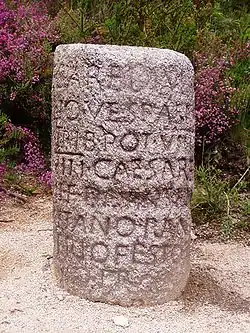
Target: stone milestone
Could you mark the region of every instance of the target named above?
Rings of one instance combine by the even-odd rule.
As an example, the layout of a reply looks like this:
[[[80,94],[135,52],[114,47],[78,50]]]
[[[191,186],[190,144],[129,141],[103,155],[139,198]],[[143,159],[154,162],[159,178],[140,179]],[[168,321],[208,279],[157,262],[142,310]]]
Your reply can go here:
[[[189,253],[191,220],[189,206],[193,184],[194,142],[194,114],[193,69],[189,60],[183,55],[170,50],[138,47],[72,44],[58,46],[55,53],[55,64],[53,82],[53,108],[52,121],[53,129],[52,152],[54,218],[54,271],[59,284],[70,293],[92,300],[127,306],[159,304],[177,298],[185,286],[189,275],[190,264]]]

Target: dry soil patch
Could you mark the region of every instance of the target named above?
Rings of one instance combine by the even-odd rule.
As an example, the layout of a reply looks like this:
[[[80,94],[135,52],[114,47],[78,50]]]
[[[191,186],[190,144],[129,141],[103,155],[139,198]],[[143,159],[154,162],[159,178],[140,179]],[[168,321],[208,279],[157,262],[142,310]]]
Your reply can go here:
[[[52,207],[50,198],[39,198],[21,206],[9,201],[1,209],[1,220],[9,218],[13,221],[0,223],[0,325],[0,333],[62,332],[111,333],[121,332],[128,333],[174,333],[199,332],[203,333],[250,332],[250,247],[235,242],[221,243],[212,243],[196,239],[192,246],[192,269],[189,282],[180,300],[163,305],[147,308],[125,308],[98,303],[92,303],[68,294],[57,287],[52,275],[52,252],[53,246],[51,213]],[[125,315],[129,321],[129,326],[125,328],[116,326],[112,319],[118,315]]]

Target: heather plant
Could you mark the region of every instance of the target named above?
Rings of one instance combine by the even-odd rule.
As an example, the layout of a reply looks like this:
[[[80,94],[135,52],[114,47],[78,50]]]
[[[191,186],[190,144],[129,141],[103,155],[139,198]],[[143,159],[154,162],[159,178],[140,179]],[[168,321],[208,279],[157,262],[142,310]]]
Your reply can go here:
[[[1,187],[1,183],[5,173],[6,169],[5,165],[1,164],[0,165],[0,189]]]
[[[196,161],[203,164],[209,160],[220,167],[222,163],[231,173],[232,177],[234,172],[238,172],[244,162],[242,161],[241,148],[236,145],[236,138],[244,147],[247,156],[249,156],[249,129],[247,129],[246,123],[249,107],[249,89],[246,76],[239,73],[240,71],[236,75],[234,68],[242,68],[239,64],[239,60],[249,57],[249,49],[246,42],[248,30],[247,29],[247,21],[249,21],[249,16],[244,9],[239,14],[229,10],[230,6],[226,10],[224,1],[215,1],[213,7],[210,2],[199,12],[200,20],[197,24],[196,50],[200,50],[194,56],[195,61],[196,77],[195,87],[196,93],[196,105],[195,109],[196,121]],[[225,163],[225,152],[228,157]],[[237,154],[234,147],[237,146]],[[240,81],[240,85],[235,83]],[[233,150],[233,154],[229,153]]]
[[[39,129],[49,125],[50,111],[50,98],[52,67],[52,45],[57,42],[58,36],[56,32],[52,21],[47,14],[46,7],[39,3],[17,0],[9,1],[0,0],[0,81],[1,85],[0,92],[0,103],[1,107],[11,118],[12,122],[29,124]]]
[[[203,147],[203,149],[214,146],[229,130],[236,122],[238,112],[236,108],[231,106],[231,100],[235,90],[231,85],[230,78],[225,73],[229,65],[228,61],[226,57],[210,59],[207,54],[196,54],[196,79],[195,83],[196,103],[195,109],[196,123],[196,143],[197,147]]]
[[[44,184],[49,187],[51,186],[51,172],[46,169],[46,161],[37,136],[29,129],[25,127],[17,126],[13,125],[4,113],[0,113],[0,188],[3,187],[4,180],[10,183],[20,178],[16,176],[18,175],[26,174],[35,176],[40,181]]]
[[[24,127],[18,129],[23,133],[23,136],[21,146],[22,159],[22,163],[18,166],[20,170],[33,173],[38,173],[45,169],[45,161],[37,136],[30,130]]]
[[[48,188],[51,188],[52,186],[52,174],[51,170],[44,170],[46,171],[42,172],[38,179],[39,179],[40,183]]]

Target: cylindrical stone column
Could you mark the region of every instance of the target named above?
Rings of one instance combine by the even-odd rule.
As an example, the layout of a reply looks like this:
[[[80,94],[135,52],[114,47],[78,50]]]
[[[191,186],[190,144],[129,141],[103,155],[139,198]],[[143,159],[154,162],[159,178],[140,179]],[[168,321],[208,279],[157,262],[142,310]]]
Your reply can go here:
[[[100,301],[127,306],[159,304],[176,298],[184,288],[189,275],[190,265],[189,253],[191,220],[189,206],[193,184],[194,142],[194,114],[193,69],[191,63],[184,55],[165,49],[120,46],[71,44],[58,46],[56,50],[53,83],[53,108],[52,121],[53,129],[52,152],[54,216],[54,269],[59,284],[71,293],[95,301]]]

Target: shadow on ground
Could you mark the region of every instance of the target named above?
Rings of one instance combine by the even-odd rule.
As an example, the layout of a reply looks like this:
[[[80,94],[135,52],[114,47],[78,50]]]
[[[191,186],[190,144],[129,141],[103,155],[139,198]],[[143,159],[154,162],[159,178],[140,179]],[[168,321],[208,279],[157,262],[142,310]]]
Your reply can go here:
[[[241,313],[250,313],[250,300],[242,298],[238,293],[225,287],[212,276],[211,269],[208,267],[203,267],[195,266],[191,271],[188,283],[180,299],[184,304],[184,309],[191,311],[202,305],[209,305],[218,306],[222,310]]]
[[[10,251],[4,250],[0,248],[0,281],[9,277],[10,276],[15,275],[17,271],[23,267],[25,265],[26,261],[24,257],[18,253]]]

